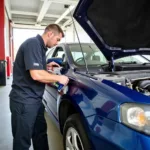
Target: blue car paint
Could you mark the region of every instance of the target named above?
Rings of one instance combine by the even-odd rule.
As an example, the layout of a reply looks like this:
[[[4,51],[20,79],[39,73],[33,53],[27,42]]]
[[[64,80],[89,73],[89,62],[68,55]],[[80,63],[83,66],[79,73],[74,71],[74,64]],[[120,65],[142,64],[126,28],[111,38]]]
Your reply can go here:
[[[145,104],[150,106],[150,97],[144,95],[140,93],[123,86],[117,84],[107,80],[102,80],[102,82],[101,83],[97,81],[93,81],[97,85],[96,89],[100,91],[99,93],[102,93],[98,96],[101,97],[102,103],[104,103],[105,107],[107,107],[106,106],[110,108],[112,106],[108,106],[108,104],[114,106],[110,109],[102,109],[102,107],[99,107],[101,104],[101,102],[97,99],[93,100],[93,105],[95,110],[97,111],[97,115],[106,114],[105,115],[105,116],[103,115],[103,117],[107,117],[108,118],[115,121],[120,122],[120,105],[124,103],[130,103]],[[105,96],[102,96],[103,95]],[[99,103],[99,106],[98,105]]]
[[[97,116],[98,115],[95,115],[87,118],[89,125],[90,134],[89,137],[93,144],[94,145],[93,148],[97,150],[101,149],[112,150],[148,150],[150,146],[150,140],[149,136],[139,133],[125,126],[124,125],[109,119]]]
[[[94,86],[92,82],[91,80],[91,82],[87,82],[87,81],[85,78],[86,77],[83,77],[77,74],[74,74],[74,77],[73,75],[72,78],[77,78],[75,79],[77,80],[73,80],[71,79],[70,81],[68,87],[69,85],[69,91],[68,89],[67,95],[63,96],[61,100],[66,99],[68,98],[75,107],[80,114],[82,114],[82,116],[86,117],[90,116],[94,114],[96,114],[95,110],[94,110],[92,105],[90,101],[88,100],[91,100],[91,102],[93,98],[97,93],[93,88],[89,88],[90,86],[92,87],[92,84]],[[67,74],[67,76],[71,77],[71,76]],[[88,83],[86,84],[83,83],[86,82]],[[59,104],[63,101],[57,103],[59,103]],[[90,93],[91,92],[93,93]]]
[[[133,130],[121,124],[120,119],[120,105],[127,102],[136,103],[146,104],[150,105],[150,99],[149,97],[132,90],[126,87],[117,84],[107,80],[98,80],[90,78],[87,75],[74,72],[75,71],[70,69],[66,74],[70,79],[69,85],[69,89],[66,95],[63,95],[62,99],[57,102],[57,114],[59,114],[59,108],[62,102],[68,99],[73,106],[80,115],[84,123],[89,138],[92,142],[93,150],[99,150],[100,147],[105,147],[105,149],[107,144],[107,150],[117,150],[123,149],[128,150],[132,149],[141,150],[146,150],[142,148],[149,147],[149,143],[150,137],[143,134]],[[59,128],[59,115],[56,116],[54,113],[52,113],[56,123]],[[137,144],[135,146],[133,140],[135,140]],[[114,141],[110,136],[111,134],[114,138]],[[128,137],[124,136],[128,133]],[[117,137],[119,134],[119,139],[114,137]],[[112,125],[115,127],[112,129]],[[105,123],[106,123],[107,121],[107,127]]]

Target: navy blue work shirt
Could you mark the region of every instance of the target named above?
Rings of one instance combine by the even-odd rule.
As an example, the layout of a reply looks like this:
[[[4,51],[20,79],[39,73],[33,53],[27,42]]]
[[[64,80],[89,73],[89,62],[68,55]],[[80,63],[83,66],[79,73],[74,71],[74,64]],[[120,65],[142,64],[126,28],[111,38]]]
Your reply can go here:
[[[45,84],[37,81],[33,80],[30,74],[29,70],[46,70],[46,58],[45,54],[47,49],[41,36],[40,35],[37,35],[37,36],[26,40],[20,47],[16,56],[16,57],[13,69],[13,78],[12,89],[9,96],[10,96],[10,99],[15,101],[27,104],[32,104],[40,102],[42,102],[42,97],[44,92],[45,86]]]

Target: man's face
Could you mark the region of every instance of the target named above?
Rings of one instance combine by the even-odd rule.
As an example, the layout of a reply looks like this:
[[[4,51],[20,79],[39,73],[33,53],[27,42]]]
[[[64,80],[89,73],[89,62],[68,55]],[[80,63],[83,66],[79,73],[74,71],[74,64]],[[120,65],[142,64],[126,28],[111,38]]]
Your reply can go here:
[[[62,34],[61,33],[57,33],[49,32],[48,34],[48,38],[47,47],[50,48],[57,45],[58,43],[62,38]]]

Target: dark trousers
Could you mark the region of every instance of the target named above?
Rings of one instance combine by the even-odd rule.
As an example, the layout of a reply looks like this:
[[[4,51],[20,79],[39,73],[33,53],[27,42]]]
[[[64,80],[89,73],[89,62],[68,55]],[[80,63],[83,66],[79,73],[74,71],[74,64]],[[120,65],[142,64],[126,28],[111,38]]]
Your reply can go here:
[[[15,102],[12,100],[10,100],[11,119],[12,128],[13,140],[13,150],[29,150],[29,148],[31,145],[31,139],[32,139],[34,150],[48,150],[47,130],[47,126],[44,115],[44,107],[42,103],[34,104],[26,104]]]

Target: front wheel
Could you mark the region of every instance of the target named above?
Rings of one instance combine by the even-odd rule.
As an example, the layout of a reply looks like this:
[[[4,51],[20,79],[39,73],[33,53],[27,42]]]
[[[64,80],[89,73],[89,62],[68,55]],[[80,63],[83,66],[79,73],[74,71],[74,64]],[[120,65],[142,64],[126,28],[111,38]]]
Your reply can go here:
[[[66,150],[92,150],[89,140],[84,128],[80,117],[79,114],[74,114],[70,116],[67,120],[64,127],[64,132],[63,136],[64,148]]]

